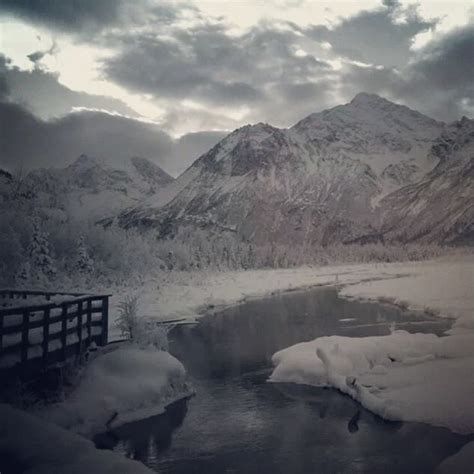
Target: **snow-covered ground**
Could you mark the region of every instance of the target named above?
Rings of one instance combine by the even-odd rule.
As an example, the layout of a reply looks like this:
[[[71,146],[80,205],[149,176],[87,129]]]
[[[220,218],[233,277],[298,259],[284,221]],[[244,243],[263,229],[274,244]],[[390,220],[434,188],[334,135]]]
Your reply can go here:
[[[153,472],[139,462],[128,459],[117,453],[96,449],[92,442],[78,435],[19,410],[14,409],[8,405],[0,404],[0,468],[6,472],[22,472],[30,474],[144,474]],[[10,469],[13,465],[14,471]]]
[[[128,294],[138,294],[140,303],[139,316],[151,319],[193,321],[210,309],[280,292],[309,288],[320,285],[337,285],[345,297],[382,300],[456,319],[449,336],[441,338],[434,335],[418,334],[414,335],[399,331],[384,337],[356,338],[328,337],[297,345],[279,352],[274,357],[276,367],[271,380],[333,386],[354,397],[372,411],[391,419],[414,420],[445,426],[462,433],[474,432],[474,408],[471,395],[474,391],[474,255],[425,262],[386,264],[367,264],[295,269],[205,273],[171,273],[140,286],[115,291],[111,302],[110,333],[113,339],[121,337],[115,326],[119,302]],[[124,344],[115,344],[90,363],[73,393],[65,402],[37,413],[41,417],[67,428],[68,432],[5,406],[0,406],[0,452],[14,444],[14,458],[30,460],[28,466],[39,465],[34,472],[86,472],[86,462],[96,464],[97,468],[88,472],[148,472],[145,468],[116,457],[113,453],[97,453],[89,442],[73,434],[70,430],[89,435],[103,429],[107,423],[117,424],[159,412],[166,404],[189,393],[183,365],[166,352]],[[473,449],[468,447],[450,463],[471,462]],[[8,423],[24,435],[23,441],[8,438]],[[77,453],[66,468],[63,451]],[[65,443],[52,451],[58,437]],[[55,471],[51,466],[61,466]]]
[[[442,316],[467,318],[474,313],[473,289],[474,253],[431,261],[382,264],[361,264],[330,266],[315,268],[308,267],[276,270],[258,270],[223,272],[177,272],[166,274],[161,278],[151,280],[134,288],[110,290],[114,295],[111,300],[111,310],[109,338],[114,339],[121,338],[113,322],[117,316],[117,305],[129,292],[139,297],[139,311],[141,315],[158,320],[173,320],[194,321],[210,308],[238,304],[248,299],[271,295],[275,293],[326,285],[338,285],[345,296],[387,300],[407,306],[438,313]]]
[[[411,274],[410,277],[387,281],[372,281],[346,287],[341,290],[341,296],[367,299],[388,301],[415,309],[427,311],[443,317],[451,317],[456,319],[455,326],[456,330],[470,329],[474,330],[474,255],[467,255],[463,257],[451,260],[425,262],[412,267],[406,265],[406,272]]]
[[[152,346],[141,347],[131,343],[113,344],[96,357],[86,368],[80,379],[79,384],[65,401],[39,411],[38,415],[63,427],[81,434],[88,436],[120,424],[158,414],[163,411],[166,405],[191,394],[190,388],[187,382],[185,369],[181,363],[167,352],[159,350]]]
[[[383,336],[354,338],[337,336],[321,337],[309,342],[301,343],[278,352],[273,357],[275,369],[270,378],[275,382],[290,382],[334,387],[356,399],[368,409],[386,419],[423,422],[448,428],[456,432],[467,434],[474,432],[474,333],[441,337],[432,334],[411,334],[405,331],[394,331],[391,335]]]

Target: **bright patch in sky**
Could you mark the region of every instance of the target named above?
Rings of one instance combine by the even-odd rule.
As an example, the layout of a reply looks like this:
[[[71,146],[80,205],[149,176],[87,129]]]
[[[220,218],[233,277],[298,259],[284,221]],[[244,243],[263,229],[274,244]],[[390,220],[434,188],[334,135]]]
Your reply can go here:
[[[349,95],[367,89],[376,93],[386,90],[390,80],[398,80],[397,71],[417,64],[419,52],[433,41],[472,22],[473,4],[469,1],[459,1],[401,0],[397,2],[374,0],[238,0],[192,0],[185,4],[179,0],[168,2],[148,0],[140,4],[129,3],[124,24],[104,25],[103,31],[87,34],[46,27],[41,23],[27,23],[7,13],[0,20],[0,52],[11,60],[11,65],[25,71],[32,71],[36,66],[55,75],[59,83],[72,90],[119,99],[144,119],[161,125],[173,135],[199,130],[232,128],[251,121],[272,121],[276,111],[276,104],[281,104],[281,116],[275,119],[286,125],[310,112],[332,105],[334,96],[340,101],[349,100]],[[393,48],[390,39],[379,47],[387,49],[387,55],[402,59],[392,64],[380,64],[381,55],[363,50],[364,36],[384,34],[376,26],[376,22],[388,21],[388,25],[423,25],[408,35],[408,46],[395,34]],[[449,103],[460,103],[465,114],[471,110],[472,99],[460,92],[455,98],[445,98]],[[240,69],[234,65],[240,61],[255,65],[248,78],[239,77]],[[121,66],[120,61],[131,42],[134,49],[127,58],[139,73]],[[106,65],[117,58],[116,76],[107,73]],[[159,44],[166,40],[171,45],[169,54]],[[250,50],[238,51],[245,37]],[[35,62],[27,56],[33,53],[44,53]],[[422,22],[435,19],[439,22],[429,28]],[[269,55],[258,55],[258,49],[268,49]],[[138,65],[129,59],[138,56],[143,52]],[[202,84],[200,96],[193,84]],[[213,53],[227,48],[230,54]],[[170,7],[173,14],[160,13]],[[444,110],[441,106],[432,105],[433,110]],[[324,97],[317,95],[321,89],[325,91]],[[182,90],[182,96],[176,96],[176,90]],[[306,109],[313,102],[313,110]],[[253,43],[248,36],[257,38]]]

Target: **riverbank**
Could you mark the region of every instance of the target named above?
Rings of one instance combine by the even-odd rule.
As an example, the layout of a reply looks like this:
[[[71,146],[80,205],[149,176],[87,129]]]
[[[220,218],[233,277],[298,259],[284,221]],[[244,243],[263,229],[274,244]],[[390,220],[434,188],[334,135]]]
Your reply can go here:
[[[318,338],[312,341],[293,345],[273,355],[274,368],[270,381],[333,387],[350,396],[374,413],[386,419],[421,422],[448,428],[454,432],[466,434],[474,433],[474,413],[472,405],[474,358],[474,260],[470,254],[461,260],[430,261],[414,265],[410,269],[410,264],[394,264],[384,268],[384,275],[396,270],[406,275],[399,278],[367,281],[344,286],[339,294],[344,297],[365,300],[376,300],[426,312],[434,316],[454,318],[453,327],[444,338],[431,334],[410,334],[404,331],[395,331],[388,336],[349,338],[335,336]],[[472,453],[472,448],[466,448],[465,452]],[[474,458],[469,461],[474,466]]]
[[[451,336],[471,337],[474,332],[472,321],[474,317],[474,255],[470,254],[464,257],[448,258],[423,262],[332,266],[317,268],[302,268],[283,270],[263,270],[232,272],[197,273],[172,272],[135,287],[113,289],[114,296],[111,302],[110,321],[110,334],[112,339],[121,338],[115,324],[119,302],[128,295],[135,294],[139,299],[139,316],[159,320],[179,319],[185,322],[194,321],[211,310],[240,303],[247,300],[284,292],[307,289],[319,286],[337,286],[344,297],[377,300],[442,316],[456,318]],[[82,427],[77,431],[89,431],[89,423],[69,423],[69,416],[78,413],[87,421],[90,411],[77,412],[73,400],[65,402],[66,421],[63,425],[73,429],[73,425]],[[437,363],[432,346],[426,359],[411,360],[409,364],[400,366],[399,375],[410,374],[413,380],[413,367],[418,367],[423,361],[425,370],[428,362]],[[136,374],[134,368],[128,365],[121,384],[115,385],[104,395],[116,397],[120,406],[120,390],[113,387],[127,388],[126,380],[132,380]],[[472,363],[469,359],[465,365],[459,365],[457,357],[450,357],[443,370],[453,369],[472,371]],[[132,403],[126,408],[130,415],[141,408],[139,391],[132,390]],[[439,372],[440,366],[434,366],[422,376],[428,378],[435,373],[437,380],[443,380],[443,372]],[[318,366],[316,350],[310,350],[310,366]],[[166,380],[163,385],[149,388],[153,395],[170,385]],[[28,440],[29,428],[17,427]],[[416,390],[433,390],[433,386],[421,385]],[[108,417],[113,414],[112,405],[107,405],[106,413]],[[457,377],[456,372],[445,379],[453,386],[449,377]],[[462,403],[452,405],[468,410]],[[380,390],[381,386],[378,378],[375,383]],[[387,376],[383,372],[372,376]],[[90,384],[84,393],[90,393]],[[103,398],[103,391],[96,401]],[[349,361],[354,353],[345,358]],[[471,432],[463,427],[462,432]],[[180,374],[185,375],[180,367]]]
[[[268,296],[282,292],[308,289],[319,286],[336,286],[341,288],[341,294],[346,297],[377,300],[446,317],[456,318],[458,326],[469,327],[474,311],[474,253],[461,256],[457,255],[429,261],[379,264],[361,264],[330,266],[314,268],[306,267],[278,270],[256,270],[225,272],[174,272],[150,279],[146,283],[126,288],[109,289],[114,295],[111,300],[109,336],[112,340],[121,338],[115,323],[119,303],[129,294],[138,296],[140,315],[151,319],[162,320],[180,320],[184,322],[195,321],[210,310],[238,304],[250,299]]]

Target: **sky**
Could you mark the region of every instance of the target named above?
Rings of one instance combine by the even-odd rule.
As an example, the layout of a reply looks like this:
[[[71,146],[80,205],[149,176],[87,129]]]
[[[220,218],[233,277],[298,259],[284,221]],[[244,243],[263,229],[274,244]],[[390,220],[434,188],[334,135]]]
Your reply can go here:
[[[370,92],[407,105],[438,120],[450,121],[474,114],[474,5],[473,1],[412,0],[212,0],[165,1],[153,0],[0,0],[0,165],[10,169],[66,165],[83,152],[106,158],[140,156],[151,159],[175,176],[230,131],[249,123],[266,122],[279,127],[289,127],[309,114],[349,101],[360,91]]]

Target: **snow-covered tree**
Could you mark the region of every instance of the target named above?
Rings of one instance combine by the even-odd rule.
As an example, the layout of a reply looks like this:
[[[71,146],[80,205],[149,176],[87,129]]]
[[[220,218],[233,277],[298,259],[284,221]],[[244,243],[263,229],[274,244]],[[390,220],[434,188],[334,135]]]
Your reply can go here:
[[[41,281],[46,277],[46,280],[50,280],[56,276],[57,271],[50,251],[50,247],[48,239],[48,234],[42,230],[38,219],[35,219],[33,223],[33,231],[31,241],[28,250],[29,262],[31,266],[33,276],[36,280]]]
[[[84,236],[80,234],[77,244],[77,254],[76,261],[75,265],[78,270],[83,273],[89,273],[93,270],[94,264],[93,260],[90,256],[87,248],[85,242]]]

